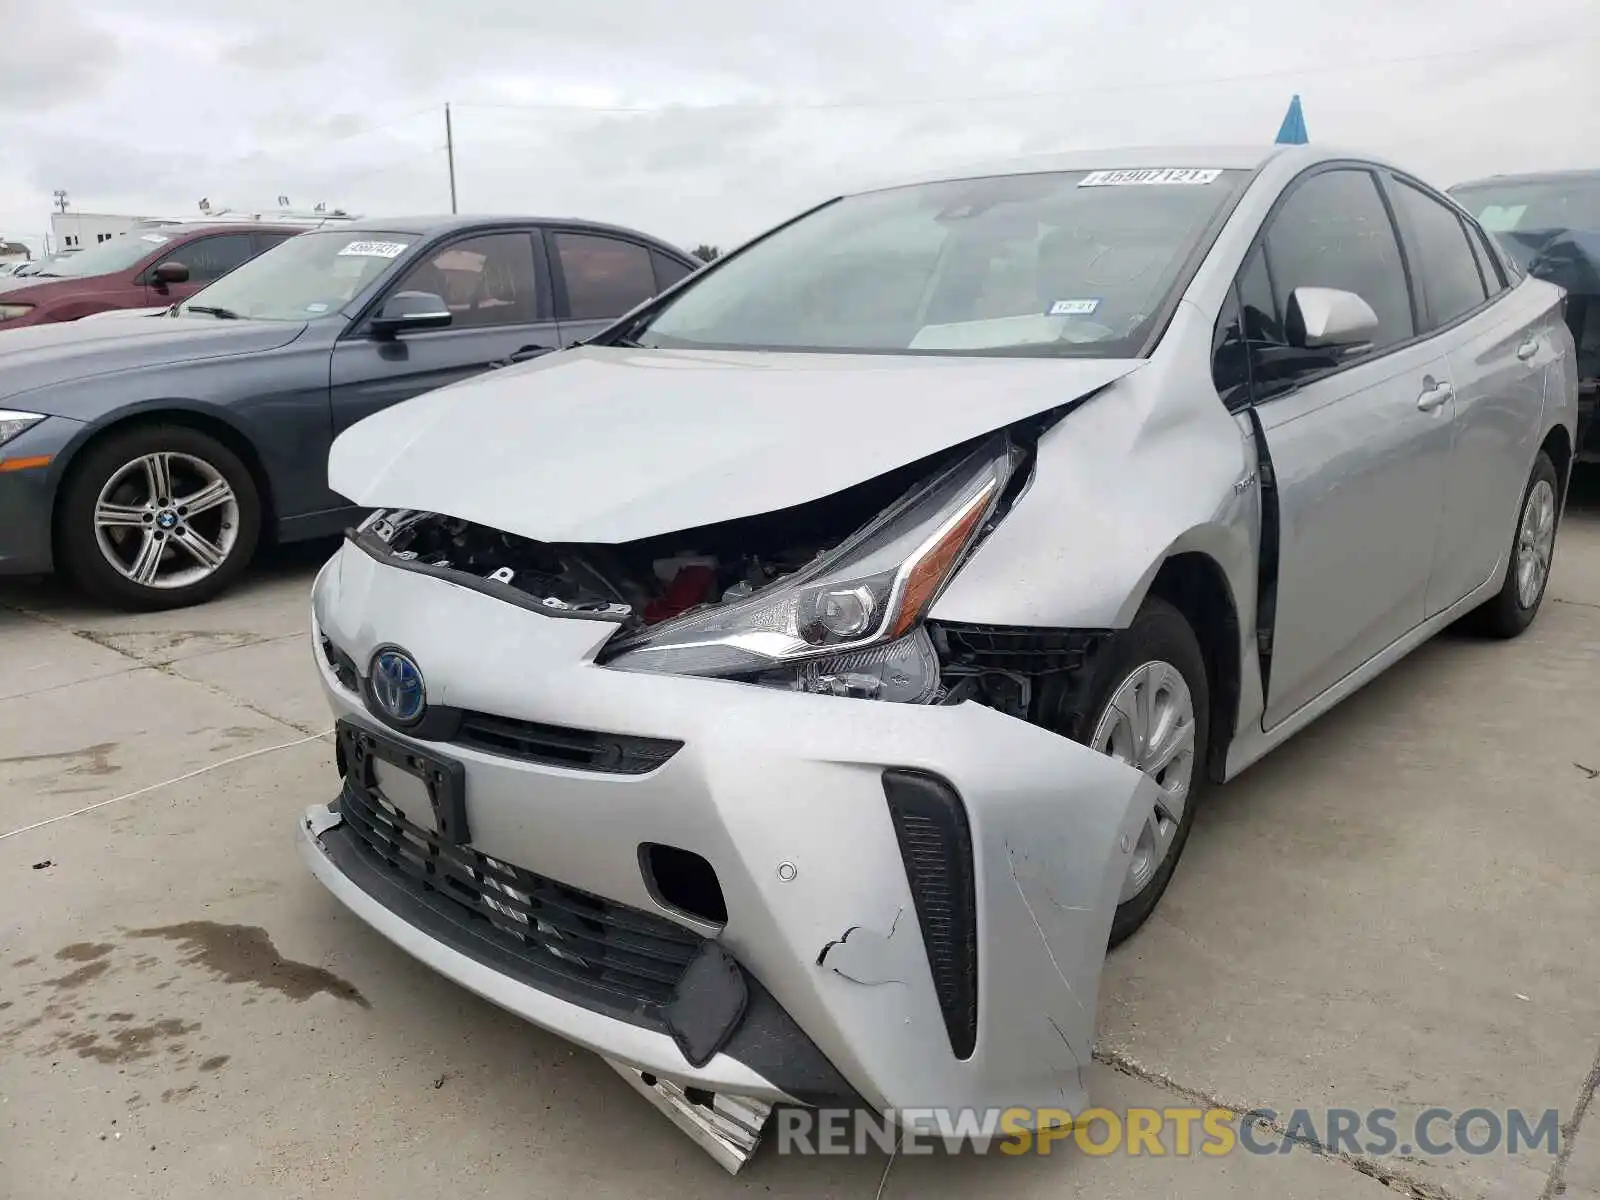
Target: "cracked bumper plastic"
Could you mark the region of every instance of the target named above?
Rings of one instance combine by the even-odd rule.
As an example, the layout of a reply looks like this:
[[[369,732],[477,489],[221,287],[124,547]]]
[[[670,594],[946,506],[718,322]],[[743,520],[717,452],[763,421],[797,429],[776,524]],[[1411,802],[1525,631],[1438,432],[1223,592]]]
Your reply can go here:
[[[762,986],[859,1097],[875,1107],[1083,1107],[1098,984],[1111,918],[1151,785],[1129,767],[978,705],[919,707],[810,696],[728,682],[627,673],[596,667],[592,658],[613,627],[603,623],[547,617],[437,579],[385,566],[347,544],[317,579],[314,604],[317,626],[364,670],[379,646],[401,645],[422,668],[429,701],[546,724],[681,741],[684,749],[647,775],[623,776],[533,764],[448,744],[418,744],[464,763],[472,845],[500,860],[709,934]],[[512,980],[445,947],[354,884],[317,840],[330,814],[319,805],[301,821],[301,849],[318,879],[358,915],[414,955],[482,996],[583,1046],[676,1083],[774,1101],[801,1098],[783,1077],[782,1055],[730,1048],[696,1069],[668,1036],[627,1025]],[[958,793],[969,825],[976,906],[977,1033],[968,1058],[952,1051],[900,845],[885,797],[884,772],[898,768],[931,773]],[[672,845],[700,854],[716,871],[729,911],[725,927],[709,929],[658,903],[640,869],[640,843]],[[344,689],[318,655],[324,689],[337,716],[380,730],[358,695]]]

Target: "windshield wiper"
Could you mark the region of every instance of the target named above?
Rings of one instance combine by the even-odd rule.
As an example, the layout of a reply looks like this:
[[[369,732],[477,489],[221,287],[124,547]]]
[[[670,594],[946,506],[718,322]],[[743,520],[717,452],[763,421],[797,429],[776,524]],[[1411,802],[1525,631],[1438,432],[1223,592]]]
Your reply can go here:
[[[239,319],[239,314],[232,310],[224,307],[215,306],[191,305],[184,306],[184,312],[196,313],[213,316],[217,318],[230,320]]]

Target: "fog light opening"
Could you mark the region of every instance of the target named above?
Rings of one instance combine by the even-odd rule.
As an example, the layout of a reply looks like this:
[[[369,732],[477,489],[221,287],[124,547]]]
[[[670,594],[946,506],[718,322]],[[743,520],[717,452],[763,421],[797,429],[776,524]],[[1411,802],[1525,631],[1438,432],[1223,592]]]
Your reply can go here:
[[[700,855],[677,847],[648,843],[640,846],[640,863],[647,887],[659,903],[706,922],[721,925],[727,922],[727,907],[720,884],[710,863]]]

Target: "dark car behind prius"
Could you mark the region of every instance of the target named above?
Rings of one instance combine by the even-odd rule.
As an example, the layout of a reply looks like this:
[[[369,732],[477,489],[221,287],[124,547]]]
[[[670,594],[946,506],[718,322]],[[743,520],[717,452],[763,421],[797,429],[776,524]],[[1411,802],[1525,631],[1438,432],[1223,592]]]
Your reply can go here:
[[[1450,189],[1453,196],[1496,236],[1520,270],[1561,287],[1566,293],[1565,318],[1576,344],[1580,386],[1577,461],[1600,462],[1600,169],[1499,176],[1460,184]]]
[[[701,264],[681,250],[633,230],[576,220],[452,217],[387,220],[299,234],[152,319],[45,325],[0,336],[0,576],[67,571],[87,591],[122,608],[171,608],[205,601],[239,577],[261,539],[288,541],[337,533],[360,512],[327,486],[326,453],[337,434],[379,409],[478,373],[507,358],[536,356],[593,335],[625,312],[693,272]]]

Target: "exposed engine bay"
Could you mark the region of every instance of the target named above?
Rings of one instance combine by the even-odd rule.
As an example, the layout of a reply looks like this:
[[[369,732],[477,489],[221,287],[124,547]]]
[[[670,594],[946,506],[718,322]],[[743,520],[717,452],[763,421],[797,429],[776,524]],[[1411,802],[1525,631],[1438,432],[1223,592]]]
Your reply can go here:
[[[652,626],[700,607],[743,599],[805,567],[869,521],[928,470],[920,462],[819,501],[792,509],[618,546],[549,544],[439,514],[390,510],[370,528],[398,560],[481,578],[519,590],[552,610],[621,620],[626,629]]]
[[[980,702],[1026,720],[1038,720],[1042,680],[1076,671],[1099,638],[1091,634],[942,625],[921,619],[940,589],[1026,487],[1036,429],[981,438],[801,506],[621,545],[548,544],[437,513],[391,510],[374,515],[357,537],[371,552],[553,615],[615,622],[619,626],[599,661],[625,669],[700,674],[826,694],[914,703]],[[906,548],[925,556],[913,569]]]

